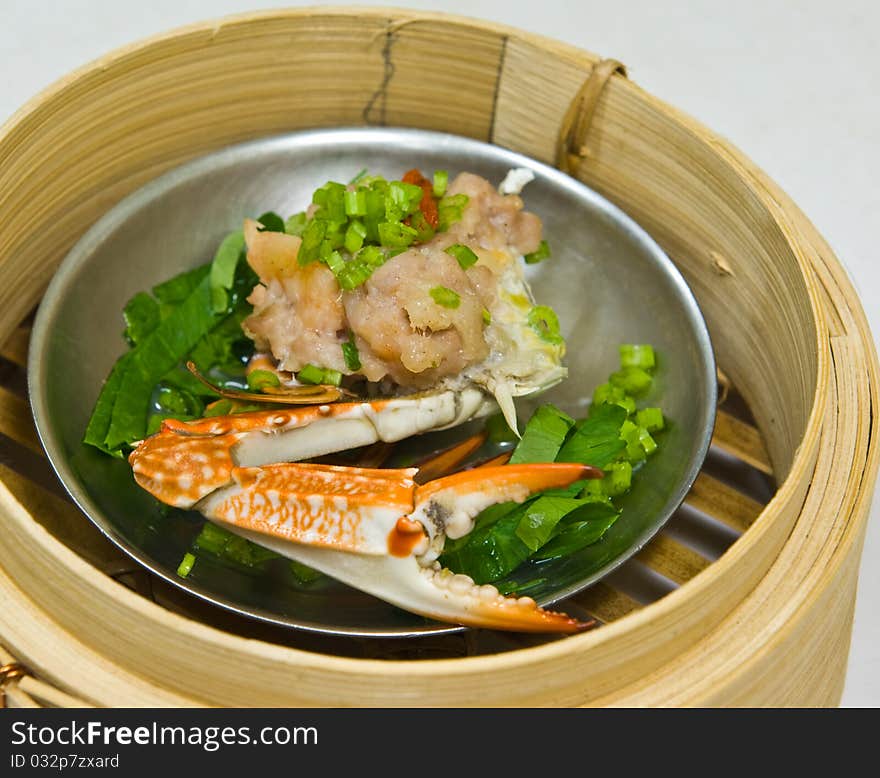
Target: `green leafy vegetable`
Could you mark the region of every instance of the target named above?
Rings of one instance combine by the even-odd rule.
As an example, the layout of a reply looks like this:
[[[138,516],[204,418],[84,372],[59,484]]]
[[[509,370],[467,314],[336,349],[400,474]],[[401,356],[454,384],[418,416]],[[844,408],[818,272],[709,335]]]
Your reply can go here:
[[[603,404],[593,408],[586,419],[575,424],[573,433],[561,448],[557,460],[561,462],[577,462],[603,468],[613,460],[627,445],[620,438],[621,427],[627,419],[627,411],[618,405]]]
[[[529,503],[518,523],[515,532],[517,536],[532,552],[536,551],[547,543],[560,520],[585,503],[579,499],[542,495],[537,499]]]
[[[588,502],[567,515],[565,521],[558,525],[552,537],[532,558],[537,561],[541,561],[568,555],[580,550],[598,541],[617,520],[622,513],[611,504],[602,502]]]
[[[210,264],[206,264],[189,271],[185,271],[154,287],[152,293],[160,303],[166,306],[165,311],[169,310],[168,306],[174,306],[183,302],[198,286],[210,271]]]
[[[122,452],[115,448],[109,447],[106,442],[107,433],[110,427],[115,403],[119,393],[126,370],[134,352],[127,352],[116,362],[103,386],[89,422],[83,439],[85,443],[113,456],[122,457]]]
[[[575,423],[572,418],[551,404],[546,404],[537,409],[523,431],[522,437],[510,459],[511,464],[525,463],[554,462],[570,430]]]
[[[239,259],[243,252],[245,245],[244,235],[240,230],[226,236],[215,254],[210,270],[210,278],[213,313],[220,313],[225,311],[228,306],[228,296],[227,291],[232,287]],[[284,228],[283,221],[281,223],[281,232]]]
[[[149,333],[143,326],[137,336],[136,346],[118,360],[101,391],[84,437],[85,443],[115,456],[122,456],[122,448],[148,435],[148,422],[155,424],[170,415],[176,418],[189,417],[202,406],[197,398],[205,396],[205,389],[196,389],[180,372],[180,364],[190,354],[197,364],[209,355],[212,362],[219,352],[231,361],[232,345],[243,338],[239,322],[249,309],[243,298],[253,287],[256,277],[246,263],[240,263],[231,286],[227,309],[214,313],[211,282],[211,264],[180,274],[152,289],[159,308],[159,322]],[[184,400],[173,413],[158,407],[151,413],[151,404],[154,393],[163,387],[181,390],[177,397]]]
[[[261,225],[257,230],[262,232],[267,231],[286,233],[286,225],[284,220],[276,212],[268,211],[259,216],[257,220]]]
[[[656,449],[657,444],[650,433],[662,430],[665,423],[660,408],[647,408],[637,411],[635,401],[619,382],[597,386],[588,417],[577,422],[550,404],[539,407],[527,424],[510,462],[578,462],[603,468],[603,479],[589,479],[534,495],[521,505],[510,503],[494,506],[484,511],[476,518],[474,530],[461,538],[447,542],[440,560],[453,571],[467,574],[479,583],[493,582],[502,592],[520,591],[532,584],[517,583],[505,578],[525,561],[541,562],[575,553],[600,540],[622,513],[612,500],[631,490],[635,467]],[[629,376],[632,369],[644,372],[651,381],[652,368],[621,365],[621,372]],[[621,347],[621,359],[631,359],[631,352]],[[644,380],[629,384],[645,392]],[[486,429],[492,437],[493,423],[491,418]]]
[[[132,297],[126,305],[123,312],[123,317],[126,325],[125,336],[130,345],[136,345],[154,330],[160,322],[160,306],[156,299],[147,293],[141,292]]]

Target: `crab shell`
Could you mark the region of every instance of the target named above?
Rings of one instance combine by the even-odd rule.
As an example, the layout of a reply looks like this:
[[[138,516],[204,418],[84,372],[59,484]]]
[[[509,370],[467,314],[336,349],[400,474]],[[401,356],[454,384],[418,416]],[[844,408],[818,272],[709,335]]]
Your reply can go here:
[[[507,501],[521,502],[536,491],[566,486],[581,479],[601,477],[601,470],[577,464],[540,464],[493,466],[468,470],[421,484],[416,483],[417,468],[377,469],[304,463],[297,461],[381,441],[393,442],[413,434],[457,425],[485,412],[488,399],[477,389],[361,403],[346,403],[237,414],[186,422],[167,420],[158,433],[140,442],[129,457],[136,482],[164,503],[198,511],[250,540],[402,608],[438,620],[479,627],[538,632],[575,632],[593,625],[542,609],[530,598],[503,597],[493,585],[476,585],[470,578],[441,568],[437,560],[446,537],[459,538],[471,531],[475,517],[489,505]]]

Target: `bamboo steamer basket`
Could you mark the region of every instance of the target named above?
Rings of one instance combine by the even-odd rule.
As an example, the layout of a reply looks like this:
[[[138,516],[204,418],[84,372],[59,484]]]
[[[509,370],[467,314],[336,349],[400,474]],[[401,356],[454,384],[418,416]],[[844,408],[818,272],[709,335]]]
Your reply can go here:
[[[0,678],[11,704],[135,706],[598,705],[834,705],[842,694],[861,547],[878,463],[877,360],[858,299],[829,247],[786,195],[728,143],[627,80],[617,63],[515,29],[449,16],[401,10],[320,9],[255,14],[196,25],[122,49],[70,75],[33,100],[0,129],[0,396],[0,440],[12,453],[0,465],[0,645]],[[366,123],[421,127],[473,136],[563,167],[622,207],[654,236],[684,273],[704,311],[734,405],[720,408],[713,448],[730,454],[736,467],[773,474],[774,493],[761,500],[704,471],[688,498],[687,506],[735,530],[738,538],[713,560],[665,531],[632,562],[661,577],[667,586],[651,597],[635,597],[615,580],[591,589],[572,604],[602,619],[598,630],[548,642],[519,637],[453,637],[456,646],[368,641],[333,643],[234,620],[160,586],[108,544],[64,497],[42,457],[22,394],[29,316],[62,257],[86,229],[124,195],[182,161],[238,141],[303,128]]]

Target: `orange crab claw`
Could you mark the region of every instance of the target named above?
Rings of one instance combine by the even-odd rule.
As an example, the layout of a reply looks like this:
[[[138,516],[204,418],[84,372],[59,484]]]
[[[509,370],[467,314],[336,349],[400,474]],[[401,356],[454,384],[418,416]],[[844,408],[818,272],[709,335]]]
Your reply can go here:
[[[542,609],[530,598],[505,598],[491,585],[478,586],[469,577],[443,569],[433,559],[440,551],[451,521],[459,530],[463,521],[472,526],[474,517],[486,506],[503,501],[522,501],[535,491],[565,486],[584,478],[600,476],[601,472],[583,465],[554,463],[484,468],[448,476],[418,487],[413,480],[415,470],[376,470],[319,465],[291,464],[233,470],[233,484],[198,504],[201,512],[260,544],[405,609],[438,620],[479,627],[536,632],[575,632],[593,625]]]
[[[299,543],[367,554],[384,555],[389,553],[389,539],[394,532],[401,517],[412,511],[416,469],[371,469],[312,464],[276,464],[257,468],[236,468],[231,471],[231,483],[213,493],[197,506],[206,516],[260,533]]]

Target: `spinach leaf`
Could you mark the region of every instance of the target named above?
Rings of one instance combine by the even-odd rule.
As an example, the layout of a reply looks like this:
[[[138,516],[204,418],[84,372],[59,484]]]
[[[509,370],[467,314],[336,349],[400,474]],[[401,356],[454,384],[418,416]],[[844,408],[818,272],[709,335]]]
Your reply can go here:
[[[533,552],[542,547],[550,538],[558,523],[567,515],[584,504],[578,499],[542,495],[527,507],[515,530],[516,536]]]
[[[157,327],[160,321],[160,312],[159,305],[155,298],[144,292],[140,292],[130,299],[124,308],[123,315],[126,326],[124,335],[130,345],[136,345]]]
[[[620,439],[620,430],[628,415],[626,410],[619,405],[603,403],[592,408],[588,417],[575,425],[572,433],[563,445],[556,458],[557,462],[577,462],[601,468],[613,461],[626,447],[626,443]]]
[[[257,229],[262,232],[267,231],[285,233],[285,220],[276,213],[272,211],[267,211],[258,217],[257,221],[263,226]]]
[[[550,403],[539,407],[532,416],[523,432],[522,438],[516,448],[510,460],[511,464],[524,463],[553,462],[561,448],[571,428],[575,423],[573,419]]]
[[[457,572],[464,572],[480,584],[488,583],[503,577],[511,572],[531,555],[533,551],[516,535],[516,530],[530,502],[516,507],[488,525],[480,523],[464,538],[465,542],[460,547],[444,552],[440,559],[441,564]]]
[[[117,394],[104,444],[111,451],[140,439],[145,435],[148,408],[153,390],[158,381],[176,365],[217,321],[217,315],[212,312],[209,280],[205,274],[200,283],[185,300],[168,315],[163,322],[129,354]]]
[[[133,352],[128,352],[117,360],[103,386],[88,424],[84,437],[84,442],[106,453],[114,456],[121,457],[122,453],[107,446],[105,441],[111,422],[115,403],[118,396],[124,374]]]
[[[196,288],[210,271],[210,265],[205,264],[189,271],[185,271],[152,288],[153,295],[163,304],[168,305],[176,305],[182,303]]]
[[[546,560],[570,554],[598,541],[620,516],[621,512],[611,502],[588,502],[570,513],[563,522],[558,525],[552,537],[531,559],[537,560]]]
[[[220,313],[228,308],[228,297],[227,290],[232,288],[238,263],[245,247],[245,241],[243,232],[237,231],[226,236],[216,252],[210,267],[210,277],[213,312]]]

